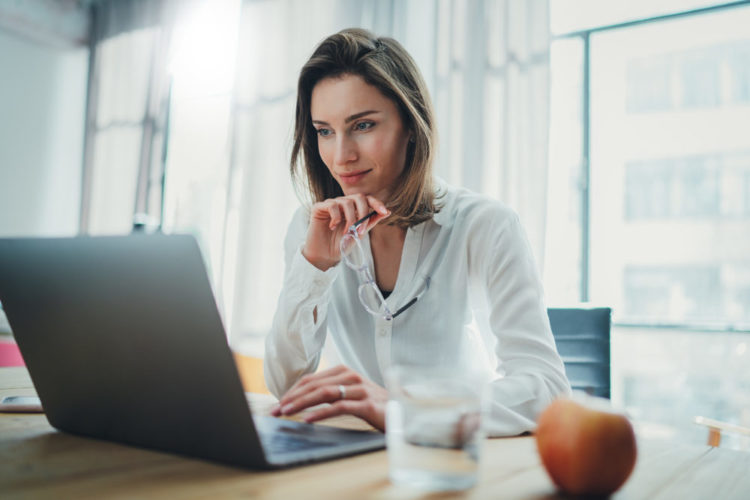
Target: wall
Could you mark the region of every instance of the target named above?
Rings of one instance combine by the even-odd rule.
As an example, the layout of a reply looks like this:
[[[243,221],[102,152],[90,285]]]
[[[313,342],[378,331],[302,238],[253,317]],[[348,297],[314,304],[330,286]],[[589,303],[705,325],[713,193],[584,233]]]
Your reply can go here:
[[[0,236],[63,235],[77,233],[79,219],[86,90],[88,61],[88,49],[80,45],[75,46],[38,42],[10,31],[0,25]]]

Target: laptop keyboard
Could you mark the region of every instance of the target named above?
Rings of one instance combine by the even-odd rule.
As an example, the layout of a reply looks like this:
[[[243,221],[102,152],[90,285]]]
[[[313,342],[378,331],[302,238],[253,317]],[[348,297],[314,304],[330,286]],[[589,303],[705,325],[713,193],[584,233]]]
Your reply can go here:
[[[270,462],[280,464],[298,463],[341,455],[370,450],[384,448],[384,436],[379,433],[334,428],[325,425],[311,424],[275,417],[254,415],[253,420],[267,458]]]
[[[298,452],[326,448],[337,445],[337,440],[324,438],[325,428],[316,428],[314,425],[270,417],[259,417],[254,417],[261,441],[266,452],[272,454]]]
[[[283,453],[303,451],[323,447],[333,446],[335,443],[331,442],[306,439],[291,435],[282,433],[275,433],[263,436],[263,444],[267,451],[271,453]]]

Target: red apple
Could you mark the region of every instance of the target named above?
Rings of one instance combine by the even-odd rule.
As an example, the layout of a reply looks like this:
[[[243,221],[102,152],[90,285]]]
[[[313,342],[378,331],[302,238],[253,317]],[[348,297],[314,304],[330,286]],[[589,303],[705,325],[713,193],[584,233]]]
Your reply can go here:
[[[635,435],[630,421],[622,414],[610,409],[595,408],[593,404],[562,398],[551,403],[540,415],[536,434],[537,448],[542,461],[553,482],[564,492],[576,494],[608,495],[622,486],[633,470],[637,454]]]

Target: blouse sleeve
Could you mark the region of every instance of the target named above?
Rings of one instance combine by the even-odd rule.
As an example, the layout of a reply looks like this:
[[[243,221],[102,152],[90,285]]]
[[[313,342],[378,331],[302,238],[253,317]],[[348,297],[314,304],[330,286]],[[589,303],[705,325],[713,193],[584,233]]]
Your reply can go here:
[[[494,210],[484,214],[480,223],[484,231],[472,231],[479,242],[475,256],[480,277],[486,291],[490,327],[496,339],[497,375],[490,387],[491,400],[488,430],[492,436],[515,435],[535,429],[538,415],[557,396],[570,393],[570,386],[564,371],[564,366],[555,346],[543,297],[543,288],[531,249],[518,217],[514,212],[497,214]]]
[[[304,374],[314,372],[317,368],[325,341],[327,326],[327,312],[331,288],[338,271],[338,265],[323,272],[311,264],[302,254],[301,250],[307,228],[306,214],[303,209],[299,209],[290,223],[285,240],[285,276],[271,328],[265,342],[264,373],[267,386],[275,396],[280,397]]]

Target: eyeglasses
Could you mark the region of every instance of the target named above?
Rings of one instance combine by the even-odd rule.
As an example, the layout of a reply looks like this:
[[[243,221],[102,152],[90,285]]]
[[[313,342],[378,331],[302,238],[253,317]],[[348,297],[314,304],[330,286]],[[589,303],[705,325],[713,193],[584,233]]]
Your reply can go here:
[[[377,213],[373,211],[350,226],[347,232],[340,241],[340,252],[345,263],[358,273],[361,283],[358,290],[359,300],[369,313],[376,316],[380,316],[389,321],[395,318],[417,302],[429,288],[430,282],[430,277],[425,277],[425,285],[418,295],[401,307],[394,313],[389,309],[383,296],[372,275],[366,259],[366,255],[361,243],[357,229],[362,223]]]

